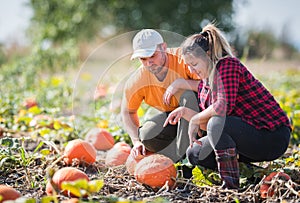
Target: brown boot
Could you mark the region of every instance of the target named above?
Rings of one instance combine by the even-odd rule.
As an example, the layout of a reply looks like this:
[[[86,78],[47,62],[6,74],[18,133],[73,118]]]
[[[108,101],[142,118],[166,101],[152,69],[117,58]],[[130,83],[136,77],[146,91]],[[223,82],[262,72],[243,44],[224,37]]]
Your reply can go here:
[[[237,156],[236,149],[234,148],[227,148],[229,149],[221,150],[215,150],[217,165],[218,163],[218,170],[223,181],[223,185],[222,186],[223,188],[234,189],[238,189],[239,187],[239,165],[237,160]]]

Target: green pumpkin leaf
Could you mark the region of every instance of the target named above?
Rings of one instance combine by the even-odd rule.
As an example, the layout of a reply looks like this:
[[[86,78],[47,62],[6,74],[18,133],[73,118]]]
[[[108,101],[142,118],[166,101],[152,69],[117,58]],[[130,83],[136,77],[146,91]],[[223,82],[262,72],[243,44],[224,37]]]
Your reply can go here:
[[[193,182],[195,184],[198,186],[203,186],[207,185],[212,186],[212,183],[207,179],[206,178],[203,174],[199,167],[195,167],[192,171],[193,177],[194,177]]]
[[[70,192],[72,194],[78,197],[81,197],[86,195],[87,193],[88,185],[88,181],[85,179],[79,179],[75,181],[64,181],[61,185],[62,190],[66,190]]]
[[[102,180],[91,180],[93,181],[89,181],[88,186],[88,192],[93,193],[99,192],[101,190],[104,185],[104,181]]]

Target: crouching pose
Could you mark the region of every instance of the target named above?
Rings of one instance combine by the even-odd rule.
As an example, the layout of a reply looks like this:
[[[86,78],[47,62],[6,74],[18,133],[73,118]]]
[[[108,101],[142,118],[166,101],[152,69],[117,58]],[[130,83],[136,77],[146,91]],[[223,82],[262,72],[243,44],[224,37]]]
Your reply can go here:
[[[212,169],[218,169],[223,182],[223,187],[228,188],[239,188],[239,166],[238,161],[249,163],[275,160],[285,153],[289,143],[291,130],[289,119],[271,94],[248,70],[238,59],[233,56],[230,46],[218,28],[211,24],[204,27],[200,34],[196,34],[189,37],[183,42],[182,47],[183,57],[190,70],[195,73],[202,79],[203,85],[201,84],[198,89],[198,101],[201,112],[196,112],[186,107],[180,107],[171,112],[166,119],[165,124],[175,124],[181,119],[189,120],[189,127],[188,134],[190,141],[190,146],[187,151],[187,156],[190,163],[194,165],[200,165]],[[180,85],[180,82],[174,82],[173,85]],[[201,136],[204,131],[207,136]]]

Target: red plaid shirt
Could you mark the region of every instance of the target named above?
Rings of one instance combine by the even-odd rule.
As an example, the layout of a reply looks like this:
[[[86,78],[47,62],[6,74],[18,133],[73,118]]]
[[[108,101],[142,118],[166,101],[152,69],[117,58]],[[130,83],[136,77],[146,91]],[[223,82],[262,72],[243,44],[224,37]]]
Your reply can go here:
[[[270,93],[247,69],[237,58],[227,57],[219,61],[216,67],[217,71],[214,78],[214,90],[212,91],[208,84],[207,80],[203,80],[203,84],[200,82],[198,94],[199,105],[202,110],[206,108],[210,105],[213,105],[214,109],[218,115],[236,116],[258,129],[266,128],[265,129],[273,130],[282,125],[288,126],[291,130],[291,126],[288,117]]]

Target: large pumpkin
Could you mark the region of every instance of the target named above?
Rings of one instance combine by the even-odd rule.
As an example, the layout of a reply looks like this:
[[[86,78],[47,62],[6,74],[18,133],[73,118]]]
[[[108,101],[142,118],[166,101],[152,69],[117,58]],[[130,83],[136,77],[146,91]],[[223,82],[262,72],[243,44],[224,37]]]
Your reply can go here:
[[[176,169],[172,160],[169,158],[163,155],[159,154],[152,154],[144,158],[136,164],[134,175],[137,181],[144,184],[148,185],[153,188],[159,188],[163,186],[168,182],[168,184],[171,188],[174,184],[176,179],[177,174]]]
[[[279,176],[277,177],[282,180],[287,181],[291,179],[290,176],[283,172],[272,172],[262,180],[264,181],[260,187],[260,193],[262,198],[272,197],[274,194],[274,189],[270,188],[271,185],[267,182],[273,181],[272,180],[275,176]]]
[[[117,166],[125,164],[126,161],[130,153],[131,149],[130,145],[124,142],[118,142],[109,150],[108,150],[106,155],[105,162],[106,165],[111,167],[113,166]]]
[[[21,197],[21,194],[16,190],[12,187],[4,185],[0,185],[0,196],[2,196],[2,200],[0,200],[0,203],[4,202],[2,201],[11,200],[15,200],[20,197]]]
[[[114,145],[115,142],[113,136],[107,130],[99,128],[92,128],[91,131],[90,129],[86,135],[85,140],[90,143],[98,150],[104,151],[107,150],[111,149]]]
[[[147,151],[146,150],[146,155],[144,156],[139,156],[135,158],[133,156],[131,152],[127,159],[125,163],[126,168],[128,172],[130,175],[134,175],[136,164],[142,160],[143,158],[152,154],[153,154],[153,152]]]
[[[94,146],[88,142],[81,139],[74,139],[76,140],[69,141],[69,142],[66,146],[64,152],[64,162],[69,165],[72,164],[73,159],[78,159],[80,163],[84,163],[93,164],[96,160],[97,151],[96,150]]]
[[[65,167],[56,171],[52,178],[53,183],[57,188],[61,190],[61,186],[62,182],[67,181],[75,181],[81,179],[87,179],[85,180],[89,181],[89,179],[87,175],[82,171],[74,167]],[[53,194],[53,190],[52,186],[49,181],[46,186],[46,191],[47,195],[51,195]],[[67,196],[68,195],[68,191],[64,191],[63,194]],[[74,196],[76,195],[72,194],[70,194]]]

